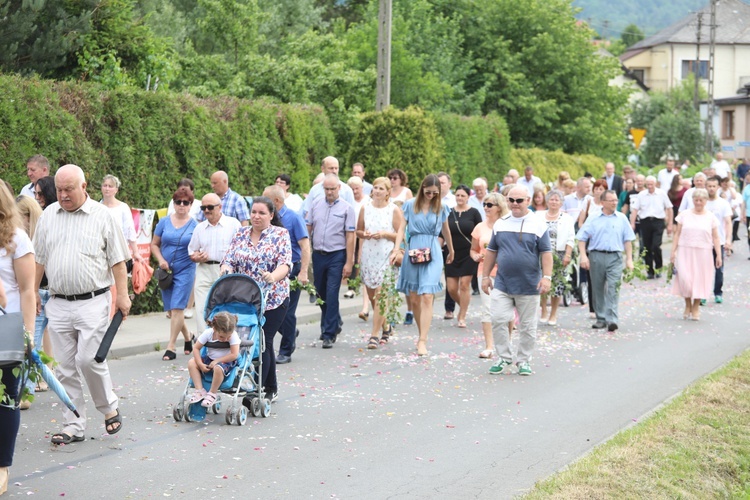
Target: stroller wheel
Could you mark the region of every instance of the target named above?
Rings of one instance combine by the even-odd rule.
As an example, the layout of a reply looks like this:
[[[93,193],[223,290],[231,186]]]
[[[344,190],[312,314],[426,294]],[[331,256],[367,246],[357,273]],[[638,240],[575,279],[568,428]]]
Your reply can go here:
[[[220,399],[216,399],[218,400],[212,406],[212,410],[214,414],[218,414],[220,412],[221,408],[221,403]]]
[[[232,425],[234,422],[234,410],[233,408],[229,408],[226,412],[225,416],[225,420],[228,425]]]
[[[264,399],[259,402],[260,406],[260,413],[263,418],[266,418],[270,416],[271,410],[271,403],[269,399]]]
[[[178,404],[174,406],[173,411],[173,417],[175,421],[182,421],[184,414],[183,410],[182,405]]]
[[[237,413],[235,417],[235,421],[237,425],[242,426],[246,424],[248,413],[247,408],[243,406],[241,406],[237,411]]]
[[[250,409],[251,415],[255,417],[260,416],[261,412],[260,398],[254,397],[251,401],[251,405]]]

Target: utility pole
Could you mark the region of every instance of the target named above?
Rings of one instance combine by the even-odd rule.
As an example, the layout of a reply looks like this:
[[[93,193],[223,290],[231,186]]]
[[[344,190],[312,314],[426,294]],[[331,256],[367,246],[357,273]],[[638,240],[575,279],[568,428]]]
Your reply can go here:
[[[391,55],[391,38],[392,16],[392,0],[380,0],[379,7],[378,52],[377,63],[376,104],[375,111],[384,111],[390,104]]]
[[[713,128],[714,106],[714,74],[715,52],[716,20],[716,9],[718,0],[711,0],[710,15],[710,35],[709,50],[708,73],[708,91],[707,118],[705,126],[706,152],[713,156]]]
[[[694,107],[696,111],[699,111],[699,106],[700,104],[699,99],[700,77],[700,60],[701,40],[701,36],[703,16],[703,12],[697,12],[697,21],[696,42],[697,46],[694,73],[695,82],[694,83]]]

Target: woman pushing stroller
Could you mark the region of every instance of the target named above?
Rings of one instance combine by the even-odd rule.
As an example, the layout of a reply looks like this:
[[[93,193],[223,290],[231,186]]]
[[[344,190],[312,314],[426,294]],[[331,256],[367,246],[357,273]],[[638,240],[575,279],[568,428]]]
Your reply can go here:
[[[199,336],[193,346],[193,356],[188,363],[188,369],[195,389],[189,401],[190,405],[199,402],[204,407],[209,408],[216,402],[218,390],[225,378],[238,364],[237,359],[239,355],[241,339],[236,331],[237,316],[226,312],[219,312],[208,323],[210,327]],[[213,371],[211,386],[208,392],[203,388],[202,375]],[[204,345],[207,349],[205,355],[201,355],[201,350]]]

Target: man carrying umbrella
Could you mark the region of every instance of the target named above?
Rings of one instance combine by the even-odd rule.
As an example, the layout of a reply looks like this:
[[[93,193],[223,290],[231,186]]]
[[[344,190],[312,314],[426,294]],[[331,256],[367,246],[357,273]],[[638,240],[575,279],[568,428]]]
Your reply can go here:
[[[52,436],[52,444],[67,444],[84,440],[86,416],[81,373],[85,379],[96,407],[104,415],[107,434],[114,434],[122,428],[122,420],[118,407],[118,398],[114,393],[107,363],[96,363],[94,359],[107,327],[110,315],[111,297],[110,287],[115,283],[117,291],[115,306],[126,318],[131,306],[127,291],[127,279],[125,263],[129,256],[128,248],[121,231],[107,209],[87,196],[84,173],[77,165],[64,165],[57,172],[54,178],[59,201],[49,206],[40,220],[34,238],[37,286],[46,271],[51,298],[46,307],[52,344],[58,364],[56,370],[60,381],[80,413],[79,418],[69,409],[63,409],[64,428]]]

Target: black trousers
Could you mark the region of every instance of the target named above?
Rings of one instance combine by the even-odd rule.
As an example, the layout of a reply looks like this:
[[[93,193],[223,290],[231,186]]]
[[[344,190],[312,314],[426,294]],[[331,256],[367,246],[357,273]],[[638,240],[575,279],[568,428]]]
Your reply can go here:
[[[0,467],[9,467],[12,465],[15,446],[20,423],[20,410],[17,408],[10,408],[6,406],[0,406]],[[2,370],[2,382],[5,386],[6,396],[13,401],[18,397],[19,391],[19,379],[13,375],[12,368],[6,368]]]
[[[265,319],[265,323],[263,327],[263,333],[265,341],[265,348],[262,354],[262,369],[261,378],[263,386],[267,392],[273,392],[277,390],[278,386],[276,374],[276,367],[274,347],[274,339],[275,335],[279,330],[285,318],[289,304],[289,297],[281,305],[274,309],[266,310],[264,315]]]
[[[656,269],[660,269],[663,265],[662,252],[661,248],[663,235],[665,227],[665,220],[652,217],[641,219],[642,242],[645,252],[644,259],[647,266],[649,275],[653,275]]]

